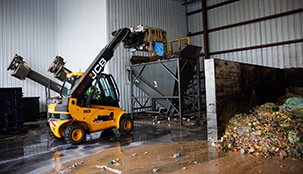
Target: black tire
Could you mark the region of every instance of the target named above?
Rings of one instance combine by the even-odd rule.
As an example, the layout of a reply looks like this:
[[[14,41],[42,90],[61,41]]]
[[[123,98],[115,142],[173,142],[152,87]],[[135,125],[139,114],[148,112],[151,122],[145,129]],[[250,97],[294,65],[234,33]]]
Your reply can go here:
[[[66,128],[64,138],[66,142],[70,144],[74,144],[76,145],[81,143],[85,141],[86,139],[86,133],[84,129],[81,125],[76,124],[72,124],[70,125]]]
[[[119,131],[123,134],[129,134],[133,129],[133,120],[131,118],[127,117],[122,117],[120,121],[120,126]]]
[[[115,133],[111,130],[113,129],[107,129],[103,130],[100,136],[102,138],[107,137],[111,137],[115,135]]]
[[[59,138],[55,136],[50,127],[49,130],[49,135],[52,140],[61,140],[64,138]]]

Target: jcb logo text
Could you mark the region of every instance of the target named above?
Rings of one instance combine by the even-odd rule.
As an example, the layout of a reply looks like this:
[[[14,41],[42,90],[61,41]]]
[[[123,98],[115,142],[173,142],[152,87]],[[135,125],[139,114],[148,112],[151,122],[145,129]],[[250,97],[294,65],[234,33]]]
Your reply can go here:
[[[103,57],[94,68],[93,67],[92,74],[93,74],[92,79],[95,79],[104,67],[107,62]]]

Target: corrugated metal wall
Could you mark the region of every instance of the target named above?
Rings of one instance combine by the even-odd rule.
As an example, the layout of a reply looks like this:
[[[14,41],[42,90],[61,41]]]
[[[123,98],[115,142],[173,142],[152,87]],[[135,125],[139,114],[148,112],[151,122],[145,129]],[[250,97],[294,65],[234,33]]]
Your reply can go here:
[[[52,79],[52,74],[45,72],[55,56],[59,54],[68,61],[67,66],[76,72],[81,68],[82,72],[104,45],[111,39],[110,33],[118,28],[136,26],[140,24],[166,29],[169,40],[183,37],[187,34],[185,6],[180,5],[184,2],[180,0],[107,0],[99,1],[95,0],[88,3],[79,0],[71,1],[28,0],[24,1],[16,0],[0,0],[1,37],[0,48],[1,62],[0,87],[23,87],[24,96],[40,96],[41,111],[45,111],[45,88],[30,80],[21,81],[10,76],[10,72],[5,70],[16,52],[22,55],[29,66],[38,72]],[[303,13],[296,14],[214,32],[209,34],[210,52],[276,42],[303,38]],[[303,7],[303,0],[242,0],[231,4],[214,9],[208,10],[208,16],[209,28],[212,28],[279,13]],[[211,56],[216,58],[281,68],[290,67],[303,67],[303,43],[293,44],[246,51],[237,52]],[[121,105],[123,109],[130,111],[130,86],[126,85],[125,66],[130,64],[130,53],[121,46],[116,50],[114,58],[107,64],[107,71],[113,74],[117,81],[121,94]],[[201,13],[188,17],[189,32],[202,31],[202,20]],[[202,35],[191,37],[192,44],[203,46]],[[202,7],[199,1],[188,6],[188,12]],[[208,6],[222,2],[226,0],[207,0]],[[142,93],[139,89],[135,89],[137,93]]]
[[[80,0],[72,1],[26,0],[22,1],[18,0],[0,0],[1,28],[1,62],[0,87],[23,87],[24,96],[36,96],[40,97],[40,111],[45,112],[46,110],[45,100],[46,100],[44,87],[30,80],[21,81],[10,76],[10,72],[5,70],[16,52],[20,54],[31,68],[44,75],[53,79],[52,75],[46,71],[55,56],[60,55],[64,57],[67,62],[66,66],[74,71],[85,70],[98,53],[108,42],[111,38],[109,33],[118,28],[136,26],[140,24],[162,28],[168,32],[168,39],[174,39],[186,36],[185,13],[185,7],[181,5],[182,1],[170,0],[101,0],[92,0],[88,3]],[[110,61],[106,68],[108,72],[112,73],[117,80],[121,94],[121,105],[123,109],[130,110],[130,87],[126,85],[125,72],[125,65],[129,65],[130,55],[121,45],[115,53],[115,57]]]
[[[66,0],[62,1],[58,1],[57,11],[58,13],[58,54],[64,58],[67,61],[66,66],[71,70],[77,72],[81,71],[85,71],[86,69],[94,59],[104,46],[108,43],[107,39],[106,14],[106,0],[92,0],[88,1],[82,0]]]
[[[40,97],[40,111],[45,112],[46,110],[46,103],[45,88],[42,86],[28,79],[21,81],[11,76],[11,72],[6,71],[7,67],[16,53],[24,57],[24,59],[29,66],[34,70],[50,78],[53,78],[51,74],[47,72],[48,67],[56,55],[57,47],[56,30],[56,1],[42,0],[28,0],[24,1],[16,0],[0,0],[0,25],[1,23],[0,32],[1,37],[0,48],[0,87],[22,87],[23,92],[25,97]]]
[[[186,37],[186,24],[185,7],[180,5],[184,1],[168,0],[107,0],[108,20],[108,36],[110,36],[110,32],[123,27],[134,27],[141,24],[145,26],[151,26],[160,28],[167,31],[167,36],[168,40],[176,39],[182,37]],[[114,58],[108,63],[107,68],[108,72],[112,74],[115,78],[118,84],[121,93],[120,102],[122,109],[130,111],[131,107],[130,100],[130,85],[126,85],[126,73],[125,66],[130,64],[130,60],[131,56],[129,52],[122,47],[124,46],[119,46],[115,53]],[[140,90],[136,89],[136,96],[144,94]]]
[[[209,45],[210,52],[266,44],[303,38],[303,12],[295,14],[250,24],[217,31],[209,33]],[[208,10],[208,29],[235,23],[258,18],[284,12],[296,9],[303,8],[303,0],[243,0],[217,8]],[[303,67],[303,43],[292,44],[265,48],[238,52],[210,56],[216,58],[235,61],[274,67],[284,68],[293,67]],[[200,13],[188,17],[189,23],[189,31],[192,32],[202,31],[202,14]],[[203,35],[191,37],[193,43],[203,46]],[[198,2],[188,5],[188,12],[201,8],[201,2]],[[219,3],[226,0],[207,0],[207,6]]]

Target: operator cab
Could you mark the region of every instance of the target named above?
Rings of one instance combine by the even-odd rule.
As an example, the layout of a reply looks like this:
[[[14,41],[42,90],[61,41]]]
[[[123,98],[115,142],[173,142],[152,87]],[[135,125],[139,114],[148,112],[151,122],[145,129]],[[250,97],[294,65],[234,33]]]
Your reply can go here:
[[[119,107],[119,94],[117,86],[112,75],[102,73],[99,79],[97,78],[92,82],[92,86],[87,90],[83,98],[83,102],[85,102],[85,107],[89,107],[90,104],[95,105],[99,105],[112,106]],[[83,106],[83,103],[79,104]]]
[[[86,92],[82,99],[78,100],[78,101],[77,105],[83,107],[89,107],[90,104],[96,105],[100,105],[111,106],[119,107],[119,92],[115,81],[112,75],[102,73],[99,79],[96,78],[92,83],[92,84]],[[71,75],[68,74],[68,80],[65,81],[61,90],[61,95],[62,97],[66,97],[69,95],[70,91],[74,85],[78,82],[83,73],[71,73]]]

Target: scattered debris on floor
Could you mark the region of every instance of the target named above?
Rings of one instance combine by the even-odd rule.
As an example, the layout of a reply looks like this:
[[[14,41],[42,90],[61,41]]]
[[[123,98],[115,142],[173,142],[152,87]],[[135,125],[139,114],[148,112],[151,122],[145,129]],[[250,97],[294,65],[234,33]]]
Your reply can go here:
[[[122,172],[120,170],[114,169],[111,168],[103,165],[101,166],[96,165],[93,167],[98,168],[102,169],[101,170],[101,171],[106,170],[108,170],[112,172],[117,174],[121,174]]]
[[[154,172],[156,173],[160,170],[158,168],[154,168],[153,171]]]
[[[67,168],[63,168],[59,167],[60,168],[55,169],[57,173],[64,173],[62,174],[67,173],[71,173],[71,171],[81,165],[82,165],[86,164],[82,161],[77,163],[71,164],[73,165]]]
[[[174,156],[170,158],[177,158],[181,156],[179,155],[181,154],[177,153],[173,155]]]
[[[115,159],[111,161],[108,163],[108,165],[112,165],[118,163],[116,162],[120,161],[120,159]]]
[[[120,166],[121,164],[116,162],[115,164],[114,162],[114,166]]]
[[[81,165],[85,163],[82,161],[78,163],[74,163],[71,167],[68,168],[71,169],[75,168],[79,165]]]
[[[226,126],[224,134],[215,144],[217,148],[225,152],[230,151],[236,151],[240,150],[241,153],[250,153],[257,156],[270,157],[279,157],[282,159],[286,157],[297,158],[303,158],[303,98],[295,97],[291,97],[286,100],[283,105],[280,106],[273,103],[266,103],[257,107],[249,114],[237,114],[229,120],[229,122]]]

